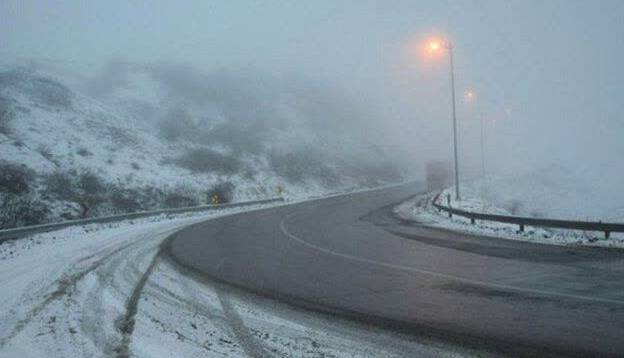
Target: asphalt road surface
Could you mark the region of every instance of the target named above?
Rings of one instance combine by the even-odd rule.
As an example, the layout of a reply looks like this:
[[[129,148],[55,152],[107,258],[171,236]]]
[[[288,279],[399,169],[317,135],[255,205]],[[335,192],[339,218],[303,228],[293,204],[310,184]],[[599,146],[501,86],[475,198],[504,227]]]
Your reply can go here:
[[[624,252],[603,249],[560,247],[470,236],[427,228],[397,219],[392,213],[393,205],[422,190],[417,184],[357,193],[232,215],[196,224],[179,231],[164,244],[167,251],[176,262],[202,275],[298,306],[348,317],[370,324],[419,336],[438,339],[490,353],[519,356],[624,356]]]

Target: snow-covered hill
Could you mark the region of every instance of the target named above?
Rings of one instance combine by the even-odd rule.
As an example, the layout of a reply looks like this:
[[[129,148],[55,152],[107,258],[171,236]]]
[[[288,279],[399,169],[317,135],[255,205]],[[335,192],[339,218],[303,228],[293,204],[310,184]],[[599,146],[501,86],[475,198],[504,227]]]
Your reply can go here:
[[[624,222],[624,211],[616,194],[609,199],[602,197],[602,191],[593,189],[579,172],[557,166],[552,166],[520,175],[467,183],[461,186],[461,201],[455,200],[454,186],[440,191],[439,203],[446,205],[449,199],[451,207],[467,211],[499,215],[611,222]],[[415,221],[428,226],[476,235],[557,245],[578,245],[602,247],[624,248],[624,233],[611,233],[607,239],[604,232],[547,228],[527,226],[524,231],[519,231],[518,225],[478,220],[473,223],[470,219],[456,215],[449,217],[446,212],[437,210],[432,204],[433,193],[404,201],[395,208],[395,213],[404,219]]]
[[[280,187],[286,196],[299,197],[346,188],[399,180],[400,172],[380,153],[369,147],[351,129],[351,125],[340,125],[341,121],[357,120],[357,114],[346,111],[334,96],[297,84],[287,89],[273,81],[260,82],[230,75],[204,76],[184,67],[142,66],[112,63],[96,76],[73,77],[64,84],[58,73],[6,68],[0,72],[0,194],[2,201],[0,228],[61,219],[172,206],[194,205],[209,202],[216,194],[220,201],[235,201],[276,196]]]
[[[624,222],[624,194],[619,188],[620,178],[610,174],[613,171],[601,170],[594,165],[583,166],[583,162],[574,167],[568,167],[560,165],[546,166],[512,175],[503,175],[482,181],[475,181],[464,186],[462,191],[464,199],[475,199],[506,210],[510,213],[515,215],[576,220]]]

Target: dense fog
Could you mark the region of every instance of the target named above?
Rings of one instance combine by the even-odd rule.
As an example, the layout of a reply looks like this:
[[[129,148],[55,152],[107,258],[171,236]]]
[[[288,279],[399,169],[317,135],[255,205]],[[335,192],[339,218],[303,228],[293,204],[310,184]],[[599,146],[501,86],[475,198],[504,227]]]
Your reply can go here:
[[[428,58],[421,49],[432,36],[454,43],[461,180],[477,179],[483,162],[491,181],[506,183],[519,176],[539,185],[544,194],[532,200],[537,207],[565,195],[575,196],[554,210],[560,216],[585,214],[576,206],[591,201],[586,211],[597,215],[621,207],[623,195],[618,186],[624,174],[621,156],[624,152],[621,89],[624,79],[619,60],[624,51],[624,4],[620,1],[433,1],[338,1],[293,2],[267,1],[212,2],[196,1],[168,2],[3,1],[0,5],[1,54],[4,71],[28,70],[53,79],[79,95],[88,96],[130,117],[135,128],[152,128],[163,141],[211,146],[199,154],[223,161],[224,174],[243,173],[253,176],[245,160],[261,154],[271,171],[293,184],[317,176],[326,187],[346,186],[343,177],[357,178],[354,182],[386,183],[422,177],[426,162],[433,160],[452,161],[450,77],[447,57]],[[192,156],[178,158],[181,167],[196,168]],[[484,120],[484,161],[480,153],[480,120]],[[513,190],[502,184],[493,191],[507,198]],[[468,101],[464,95],[469,90],[476,95]]]

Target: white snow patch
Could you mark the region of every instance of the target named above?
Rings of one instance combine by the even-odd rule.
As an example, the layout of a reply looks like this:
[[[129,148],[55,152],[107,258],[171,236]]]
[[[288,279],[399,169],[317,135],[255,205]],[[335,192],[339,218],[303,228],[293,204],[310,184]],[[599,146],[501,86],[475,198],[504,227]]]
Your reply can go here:
[[[555,245],[575,245],[618,248],[624,248],[624,233],[611,233],[610,238],[605,240],[603,232],[589,232],[578,230],[569,230],[545,228],[526,226],[524,232],[519,231],[519,225],[477,220],[475,224],[471,224],[470,219],[455,215],[450,219],[447,212],[439,211],[431,205],[433,193],[406,201],[395,208],[395,213],[404,219],[416,221],[427,226],[446,229],[475,235]],[[467,211],[504,215],[514,215],[507,209],[499,207],[489,201],[481,199],[479,187],[475,186],[461,187],[462,201],[454,200],[454,190],[451,188],[443,190],[439,198],[439,204],[448,205],[447,198],[450,194],[451,200],[451,207]]]
[[[2,244],[0,250],[0,356],[23,357],[115,356],[124,345],[124,336],[119,324],[126,313],[127,302],[158,251],[159,244],[171,233],[189,224],[215,217],[267,206],[256,206],[212,212],[160,216],[108,224],[97,224],[68,228]],[[255,351],[278,357],[361,357],[370,356],[399,357],[413,355],[424,357],[454,357],[471,355],[469,351],[407,336],[337,318],[297,309],[210,281],[199,282],[181,273],[167,261],[159,260],[141,292],[133,332],[127,343],[128,354],[138,357],[244,357]]]

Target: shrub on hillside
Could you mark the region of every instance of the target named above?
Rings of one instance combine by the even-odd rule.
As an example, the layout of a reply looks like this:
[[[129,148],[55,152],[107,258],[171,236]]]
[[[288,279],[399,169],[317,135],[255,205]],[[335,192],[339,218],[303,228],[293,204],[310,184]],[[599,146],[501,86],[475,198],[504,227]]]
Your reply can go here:
[[[15,116],[15,112],[13,108],[12,103],[9,98],[4,97],[0,96],[0,133],[7,135],[11,133],[11,124]]]
[[[199,204],[196,193],[185,187],[180,186],[173,190],[166,193],[164,199],[164,204],[166,208],[177,208],[195,206]]]
[[[50,195],[58,198],[64,200],[72,201],[76,198],[74,178],[77,173],[73,171],[65,172],[59,171],[49,174],[45,179],[45,192]]]
[[[126,189],[116,186],[110,192],[110,201],[113,208],[118,212],[126,213],[130,213],[148,209],[141,203],[141,201],[144,195],[138,190],[134,189]]]
[[[85,148],[80,148],[77,150],[77,154],[83,157],[87,157],[92,156],[92,152]]]
[[[93,215],[97,210],[98,205],[106,201],[108,195],[109,195],[107,186],[102,179],[93,173],[86,171],[79,175],[77,184],[78,194],[78,199],[77,201],[81,206],[83,210],[81,215],[84,217]]]
[[[84,195],[104,195],[107,191],[107,186],[101,178],[95,174],[89,171],[84,171],[78,176],[78,180],[79,188]]]
[[[46,190],[47,194],[59,199],[78,203],[82,209],[81,216],[90,216],[96,211],[98,206],[108,200],[109,192],[109,187],[101,178],[92,172],[86,171],[79,173],[75,171],[62,172],[58,171],[47,176],[45,180]]]
[[[19,195],[24,194],[30,191],[30,182],[33,180],[34,174],[31,170],[23,166],[5,161],[0,161],[0,192]]]
[[[227,181],[215,185],[206,192],[206,198],[208,203],[212,203],[212,198],[216,196],[218,203],[222,204],[231,202],[233,198],[235,186],[232,182]]]
[[[4,193],[6,194],[0,194],[0,229],[39,224],[44,223],[49,213],[48,208],[41,202],[37,200],[30,194],[21,194],[23,195],[10,194]]]
[[[34,178],[34,172],[26,167],[13,163],[2,161],[0,164],[0,228],[7,228],[26,225],[32,225],[44,222],[48,214],[48,209],[44,204],[35,199],[31,191],[31,184]]]

